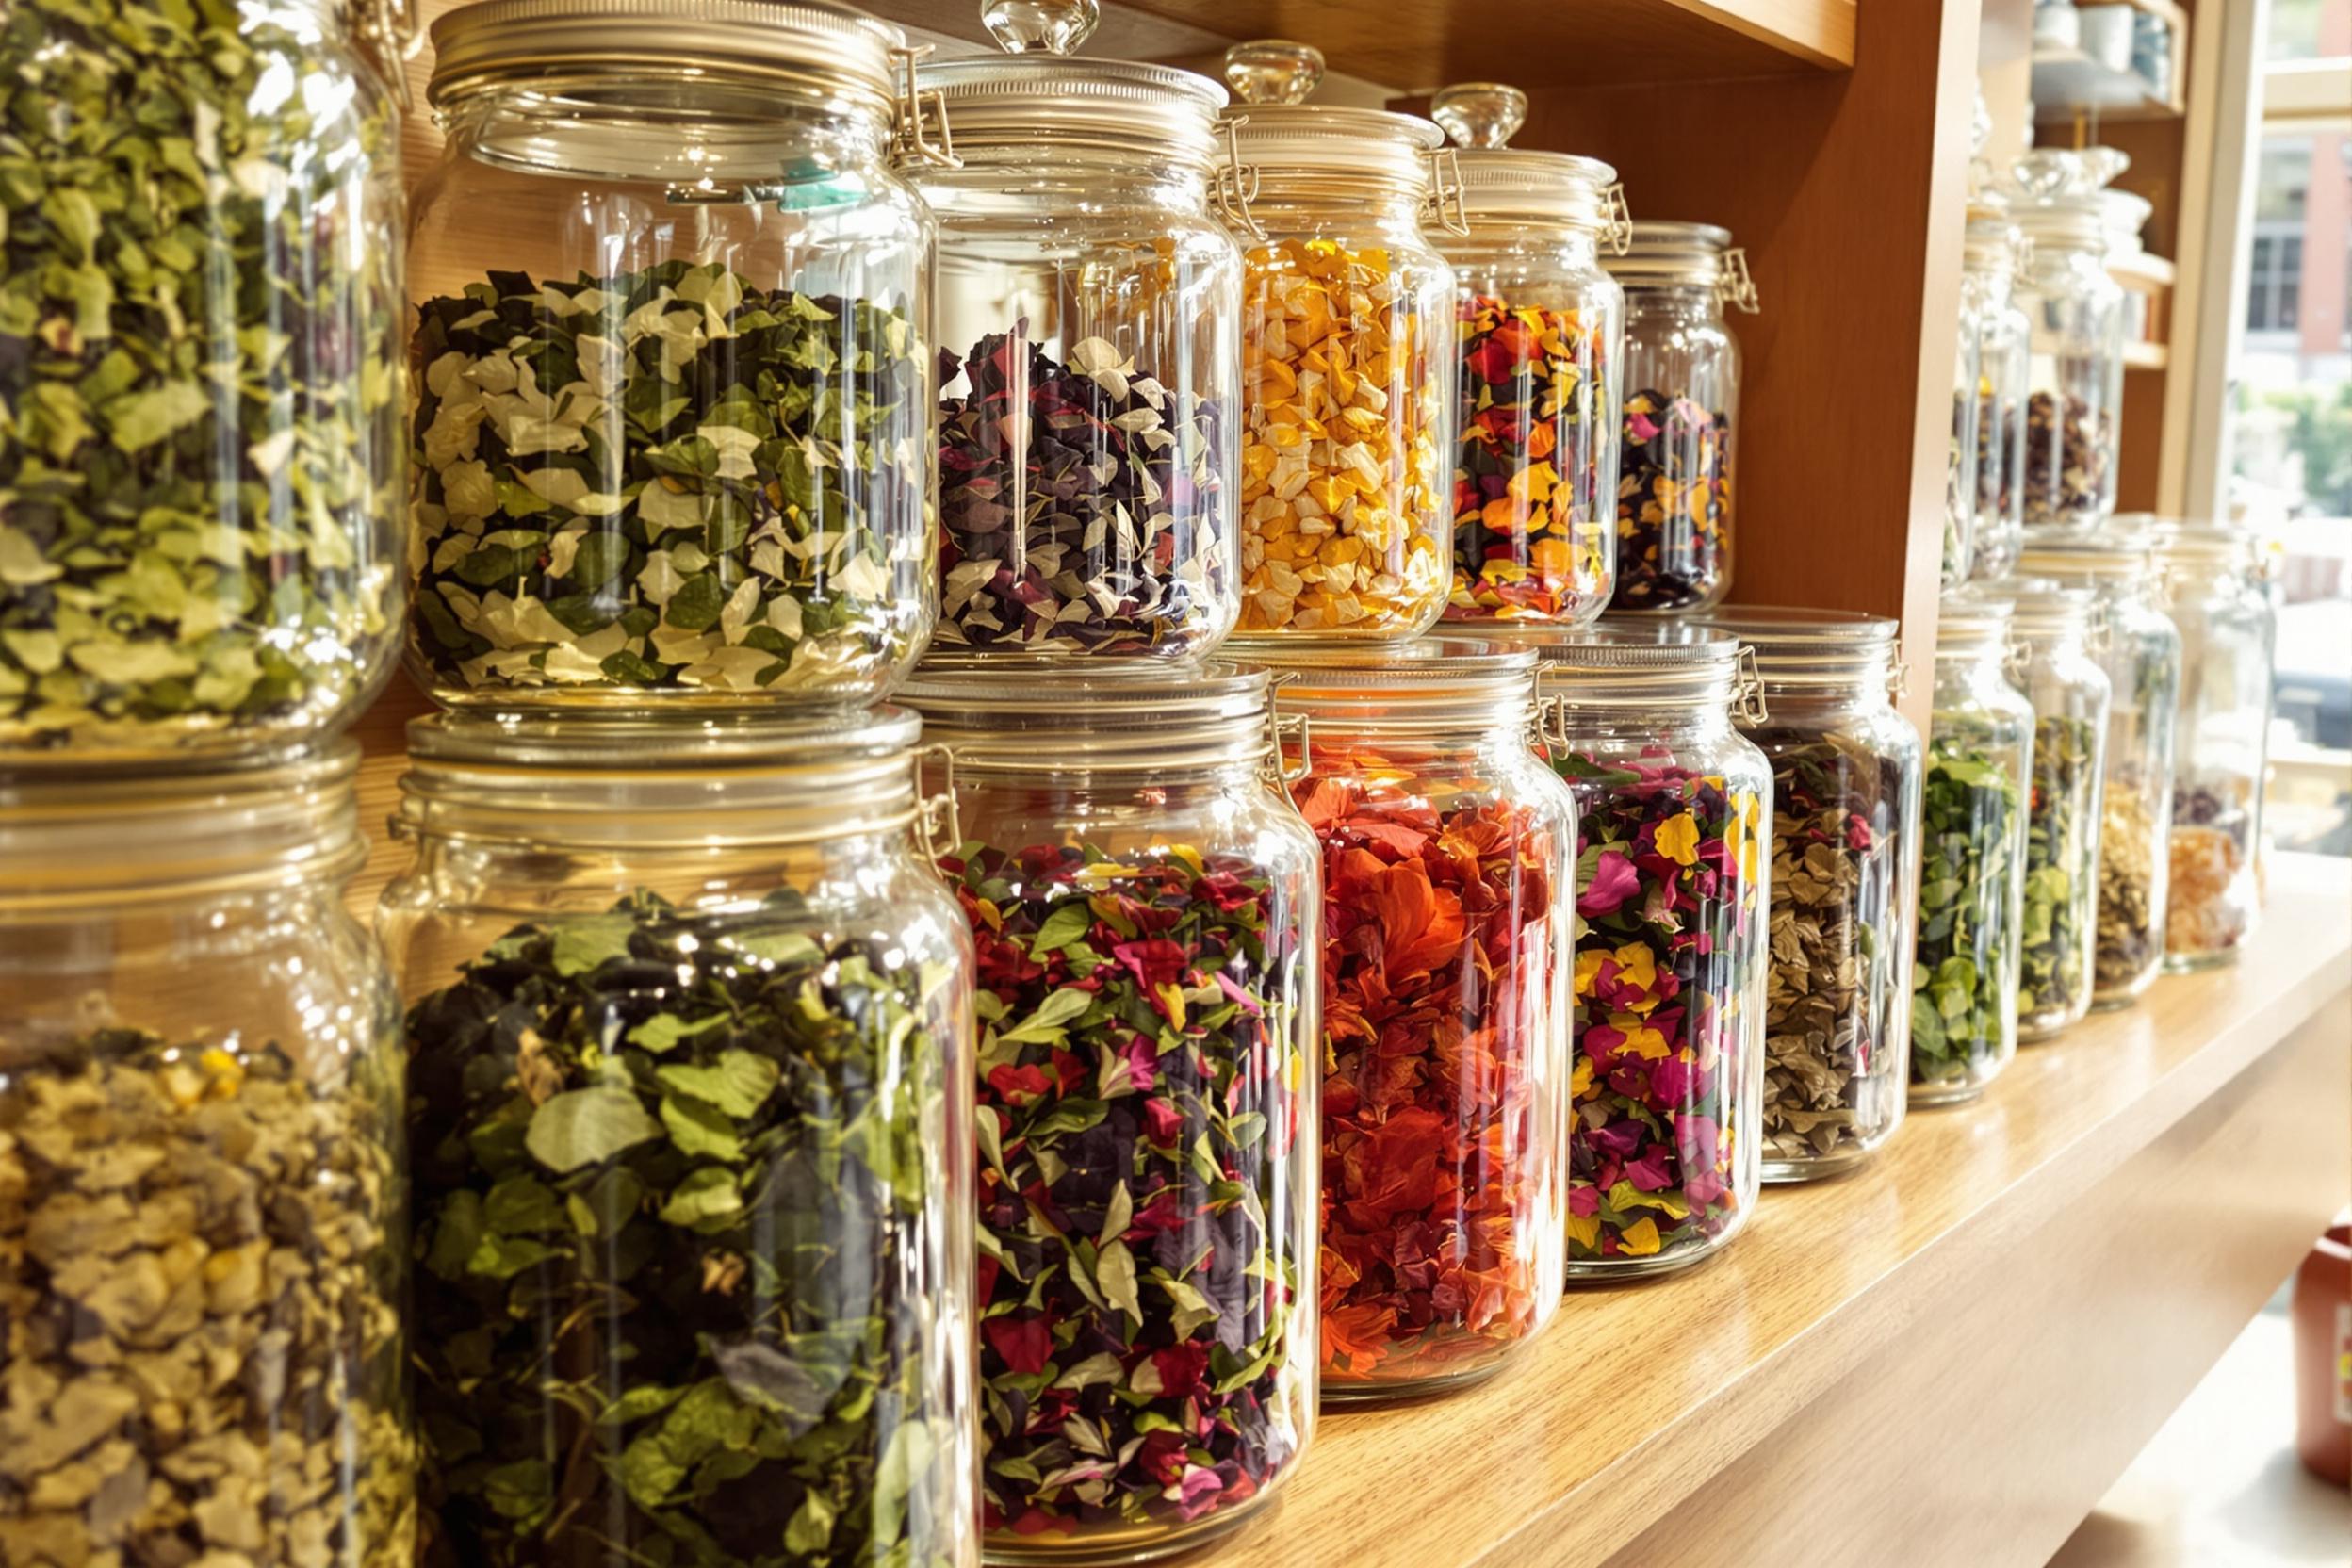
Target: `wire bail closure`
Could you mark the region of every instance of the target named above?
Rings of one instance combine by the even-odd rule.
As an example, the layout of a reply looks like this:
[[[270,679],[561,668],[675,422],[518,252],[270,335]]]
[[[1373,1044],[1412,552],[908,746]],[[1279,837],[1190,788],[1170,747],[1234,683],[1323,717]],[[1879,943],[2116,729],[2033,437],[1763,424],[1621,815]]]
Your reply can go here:
[[[898,104],[897,139],[902,152],[936,168],[961,169],[962,162],[954,150],[952,130],[944,92],[937,90],[925,93],[917,86],[917,65],[933,51],[934,45],[898,45],[888,52],[903,73],[904,86]],[[929,120],[936,115],[939,138],[936,143],[930,139]]]
[[[1217,171],[1213,196],[1221,214],[1253,243],[1265,244],[1269,237],[1255,216],[1250,206],[1261,191],[1261,172],[1257,166],[1243,164],[1238,144],[1238,129],[1247,122],[1247,115],[1226,118],[1227,159]]]
[[[357,32],[373,46],[403,115],[415,109],[414,93],[405,65],[418,55],[425,38],[416,0],[369,0],[358,20]]]
[[[1887,687],[1889,701],[1899,704],[1908,696],[1910,688],[1908,668],[1902,637],[1899,631],[1890,644]]]
[[[1458,237],[1467,237],[1472,234],[1466,202],[1466,193],[1456,147],[1448,145],[1429,151],[1431,183],[1430,204],[1433,214],[1446,232]]]
[[[1749,314],[1757,314],[1761,310],[1757,291],[1749,269],[1745,247],[1732,247],[1723,252],[1722,264],[1723,275],[1718,286],[1718,295],[1723,302]]]
[[[1624,256],[1630,249],[1633,232],[1629,207],[1622,182],[1612,182],[1603,190],[1602,197],[1605,220],[1601,237],[1615,255]]]
[[[1731,706],[1734,721],[1747,725],[1761,725],[1769,721],[1770,713],[1765,698],[1759,663],[1753,645],[1741,642],[1736,657],[1737,671],[1735,692]]]
[[[918,843],[928,860],[935,866],[944,854],[959,849],[963,841],[958,796],[955,776],[955,755],[952,748],[943,743],[930,743],[915,748],[909,755],[915,776],[916,798],[915,832]],[[936,757],[941,766],[941,791],[928,795],[923,794],[923,770],[925,760]],[[944,851],[940,845],[939,832],[943,825],[948,835]]]

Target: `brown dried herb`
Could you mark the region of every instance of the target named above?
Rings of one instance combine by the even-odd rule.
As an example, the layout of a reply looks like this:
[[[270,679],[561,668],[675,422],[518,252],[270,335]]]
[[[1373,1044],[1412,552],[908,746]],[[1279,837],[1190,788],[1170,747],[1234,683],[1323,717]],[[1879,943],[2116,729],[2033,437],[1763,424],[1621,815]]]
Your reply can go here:
[[[2115,443],[2112,415],[2073,395],[2060,396],[2046,391],[2034,393],[2028,402],[2023,515],[2027,527],[2075,527],[2090,525],[2103,513]]]
[[[2164,939],[2157,926],[2154,905],[2154,818],[2141,790],[2130,780],[2113,780],[2103,792],[2093,997],[2099,1001],[2127,1001],[2161,959]]]
[[[0,1560],[12,1565],[130,1563],[408,1568],[415,1544],[414,1457],[401,1415],[400,1135],[393,1086],[365,1074],[314,1080],[274,1046],[238,1052],[116,1028],[88,1035],[12,1070],[0,1084],[0,1315],[8,1333],[0,1380]]]

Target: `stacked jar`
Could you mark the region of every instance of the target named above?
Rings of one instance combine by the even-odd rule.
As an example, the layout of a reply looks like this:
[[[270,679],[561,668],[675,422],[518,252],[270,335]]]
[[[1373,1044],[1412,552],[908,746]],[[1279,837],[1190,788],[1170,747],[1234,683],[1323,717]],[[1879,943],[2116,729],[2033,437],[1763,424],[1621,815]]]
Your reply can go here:
[[[2089,590],[2066,588],[2046,580],[2019,577],[1990,590],[2011,604],[2012,678],[2034,709],[2034,731],[2026,800],[2027,843],[2019,936],[2017,1012],[2020,1041],[2048,1038],[2079,1021],[2090,1007],[2095,982],[2103,763],[2113,685],[2093,652],[2095,597]]]
[[[2164,591],[2146,533],[2124,531],[2118,523],[2084,540],[2042,538],[2033,541],[2020,563],[2023,572],[2094,595],[2093,651],[2113,690],[2102,772],[2092,1006],[2101,1008],[2128,1005],[2155,979],[2164,957],[2175,752],[2175,719],[2181,672],[2181,637],[2161,607]]]
[[[1499,1370],[1547,1324],[1561,1295],[1563,1216],[1559,1139],[1567,1087],[1576,802],[1532,752],[1536,655],[1526,649],[1446,637],[1394,645],[1286,644],[1275,659],[1293,800],[1320,845],[1323,880],[1320,1326],[1323,1394],[1335,1400],[1432,1393]]]
[[[1617,578],[1611,607],[1620,612],[1689,612],[1712,607],[1729,592],[1733,564],[1733,441],[1740,378],[1740,347],[1723,317],[1725,304],[1753,314],[1759,307],[1744,257],[1724,229],[1702,223],[1643,221],[1631,224],[1628,248],[1605,263],[1625,290],[1625,346],[1622,370],[1624,427],[1617,506]]]
[[[2017,303],[2014,283],[2026,242],[2008,216],[2007,200],[1980,185],[1971,197],[1966,231],[1962,289],[1963,330],[1969,335],[1976,374],[1973,466],[1973,506],[1968,575],[1978,580],[1999,580],[2013,572],[2023,543],[2024,477],[2032,360],[2030,322]]]
[[[1913,977],[1911,1102],[1922,1105],[1948,1104],[1977,1097],[2015,1055],[2018,1031],[2018,987],[2034,742],[2034,709],[2011,680],[2010,604],[1971,592],[1947,596],[1938,616],[1933,699],[1921,810],[1922,853]]]
[[[1316,1094],[1320,1012],[1317,845],[1279,788],[1266,672],[1212,662],[1166,669],[1095,665],[1042,681],[1016,667],[976,664],[921,673],[904,694],[933,737],[934,778],[952,792],[960,823],[938,857],[978,950],[977,1144],[982,1525],[988,1558],[1010,1562],[1131,1560],[1189,1547],[1243,1522],[1271,1500],[1301,1458],[1315,1416]]]
[[[343,906],[365,849],[356,804],[357,747],[338,738],[390,675],[401,608],[401,222],[392,11],[315,2],[154,9],[25,0],[0,17],[11,184],[0,368],[0,1315],[8,1325],[0,1395],[6,1553],[48,1562],[228,1560],[407,1568],[417,1542],[415,1428],[406,1400],[406,1157],[396,1004],[380,951]]]
[[[1622,254],[1628,237],[1622,193],[1609,166],[1575,155],[1510,150],[1505,145],[1526,117],[1526,94],[1499,84],[1445,89],[1433,99],[1432,113],[1455,139],[1466,236],[1440,236],[1437,244],[1458,275],[1459,444],[1453,474],[1454,563],[1448,621],[1498,621],[1573,626],[1588,625],[1607,608],[1614,587],[1617,534],[1613,512],[1621,437],[1618,369],[1624,345],[1624,292],[1600,265],[1603,250]]]
[[[594,0],[587,10],[495,0],[441,17],[430,95],[447,136],[415,218],[411,674],[449,712],[414,722],[400,824],[416,855],[379,914],[406,993],[417,1241],[418,1376],[431,1563],[669,1553],[964,1568],[977,1561],[971,1048],[974,964],[967,926],[917,841],[916,718],[879,703],[912,671],[940,606],[933,280],[938,222],[902,167],[947,160],[939,89],[917,96],[899,31],[831,0],[741,7],[696,0]],[[1086,564],[1103,618],[1164,605],[1120,559]],[[1135,515],[1155,549],[1186,521]]]
[[[1571,1280],[1622,1279],[1677,1268],[1716,1252],[1746,1223],[1760,1186],[1770,911],[1766,886],[1773,840],[1772,772],[1764,756],[1733,727],[1734,704],[1749,723],[1765,717],[1734,638],[1677,622],[1604,622],[1589,631],[1538,641],[1544,748],[1578,804],[1576,941],[1571,984],[1576,1057],[1570,1083],[1567,1267]]]
[[[2263,581],[2259,541],[2246,531],[2225,526],[2165,522],[2152,524],[2151,536],[2164,569],[2164,608],[2181,636],[2181,678],[2173,778],[2164,962],[2169,970],[2188,971],[2233,961],[2258,920],[2261,900],[2258,877],[2277,630],[2276,612]]]
[[[2030,258],[2014,278],[2014,294],[2031,327],[2021,512],[2024,530],[2079,533],[2094,529],[2114,513],[2116,501],[2126,292],[2104,269],[2108,238],[2101,190],[2129,162],[2112,148],[2079,151],[2038,149],[2020,157],[2011,169],[2012,216],[2031,244]]]
[[[1455,275],[1424,233],[1424,213],[1434,209],[1459,227],[1457,187],[1439,191],[1433,154],[1445,135],[1419,117],[1301,103],[1321,77],[1321,56],[1298,44],[1268,41],[1229,51],[1227,76],[1241,100],[1229,113],[1241,162],[1249,166],[1242,342],[1244,378],[1240,462],[1242,596],[1238,634],[1256,641],[1289,636],[1388,642],[1420,635],[1440,618],[1449,596],[1453,558]]]
[[[1740,732],[1762,752],[1772,767],[1773,832],[1769,881],[1772,946],[1764,1017],[1763,1180],[1807,1181],[1852,1168],[1891,1137],[1903,1117],[1908,1085],[1913,928],[1920,858],[1921,744],[1917,731],[1892,706],[1900,653],[1891,619],[1823,611],[1739,608],[1711,613],[1707,624],[1737,636],[1753,652],[1761,684],[1762,712],[1741,717]]]

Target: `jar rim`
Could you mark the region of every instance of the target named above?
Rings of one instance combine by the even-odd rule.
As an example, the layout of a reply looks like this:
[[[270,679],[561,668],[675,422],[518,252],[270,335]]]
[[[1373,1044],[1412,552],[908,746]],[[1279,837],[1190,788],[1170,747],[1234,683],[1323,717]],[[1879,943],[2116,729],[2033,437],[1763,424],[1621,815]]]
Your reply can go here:
[[[1630,225],[1627,247],[1622,253],[1604,258],[1608,270],[1627,286],[1718,286],[1723,276],[1725,257],[1734,238],[1728,229],[1695,220],[1635,220]]]
[[[1220,119],[1233,126],[1240,160],[1277,184],[1292,177],[1329,180],[1364,189],[1400,185],[1418,196],[1427,196],[1432,181],[1429,155],[1446,143],[1445,134],[1432,120],[1383,110],[1305,104],[1241,104],[1225,107]]]
[[[1087,772],[1099,769],[1145,769],[1260,761],[1272,744],[1266,722],[1270,678],[1266,671],[1220,659],[1172,667],[1150,663],[1057,666],[1015,665],[1001,659],[972,658],[922,663],[894,697],[922,716],[928,738],[950,754],[957,766],[1016,772]]]
[[[2102,532],[2078,538],[2029,539],[2016,564],[2016,570],[2028,577],[2046,577],[2055,574],[2109,580],[2135,580],[2148,576],[2155,554],[2153,543],[2146,538],[2121,538]]]
[[[743,710],[689,717],[626,711],[546,715],[516,711],[438,711],[412,719],[407,727],[409,760],[414,763],[491,763],[520,768],[565,769],[593,774],[762,766],[803,759],[809,748],[820,745],[853,755],[905,752],[915,744],[923,728],[917,715],[888,705],[870,710],[823,709],[770,715]],[[665,769],[648,769],[648,759],[663,758]]]
[[[2009,600],[1986,596],[1982,585],[1973,585],[1945,598],[1939,607],[1936,629],[1936,652],[1938,656],[1975,654],[2004,645],[2014,612],[2014,604]]]
[[[1701,624],[1731,634],[1753,652],[1760,677],[1769,685],[1810,688],[1882,679],[1894,655],[1900,625],[1895,619],[1851,611],[1800,607],[1740,605],[1716,608],[1694,617]]]
[[[0,777],[0,918],[89,903],[122,904],[181,900],[342,878],[356,869],[368,853],[358,826],[356,792],[360,748],[347,738],[315,749],[282,751],[202,766],[183,760],[106,768],[42,770]]]
[[[1153,153],[1171,162],[1206,168],[1220,152],[1219,111],[1230,102],[1226,89],[1203,76],[1179,68],[1130,61],[1026,54],[925,61],[916,69],[916,90],[942,96],[950,135],[961,158],[1012,158],[1057,148],[1094,148]]]
[[[1464,210],[1468,219],[1549,219],[1551,225],[1575,233],[1608,234],[1614,222],[1609,193],[1617,175],[1613,167],[1600,160],[1576,155],[1506,148],[1462,148],[1452,153],[1459,172]]]
[[[473,93],[551,75],[626,75],[654,70],[694,73],[706,80],[805,87],[843,96],[872,115],[892,116],[898,97],[892,60],[907,44],[902,29],[838,0],[482,0],[443,12],[430,28],[436,59],[426,97],[439,110]]]
[[[2063,636],[2088,631],[2098,596],[2092,589],[2067,586],[2051,579],[2021,576],[1978,586],[1988,596],[2007,601],[2012,608],[2009,625],[2015,632],[2028,636]]]

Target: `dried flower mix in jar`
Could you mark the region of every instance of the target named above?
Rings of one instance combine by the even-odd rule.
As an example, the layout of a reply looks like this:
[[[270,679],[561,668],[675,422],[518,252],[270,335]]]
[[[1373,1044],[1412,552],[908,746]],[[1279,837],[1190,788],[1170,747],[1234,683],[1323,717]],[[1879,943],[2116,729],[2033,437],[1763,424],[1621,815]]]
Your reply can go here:
[[[1617,576],[1613,608],[1620,612],[1683,612],[1706,609],[1721,601],[1731,586],[1733,427],[1738,415],[1740,349],[1722,314],[1726,302],[1751,312],[1757,308],[1742,252],[1732,248],[1727,231],[1700,223],[1636,221],[1628,252],[1606,263],[1625,290],[1626,336],[1620,379],[1625,394],[1617,509]]]
[[[1557,1152],[1563,1085],[1574,802],[1528,751],[1534,656],[1507,644],[1448,639],[1282,660],[1278,710],[1305,723],[1292,798],[1322,846],[1324,1021],[1320,1299],[1323,1392],[1328,1399],[1375,1397],[1427,1391],[1494,1371],[1546,1323],[1560,1296],[1561,1197]]]
[[[931,652],[1053,662],[1200,657],[1229,634],[1238,614],[1236,438],[1241,253],[1218,213],[1232,204],[1229,147],[1217,116],[1227,93],[1202,76],[1172,68],[1074,56],[1093,27],[1092,7],[997,7],[986,18],[1005,55],[923,60],[914,80],[953,126],[954,161],[904,152],[899,162],[938,221],[940,364],[940,616]]]
[[[1732,727],[1737,642],[1701,629],[1604,622],[1589,634],[1541,642],[1547,754],[1578,800],[1576,945],[1571,982],[1576,1059],[1571,1086],[1567,1242],[1570,1277],[1603,1278],[1675,1267],[1707,1255],[1731,1239],[1752,1210],[1758,1186],[1769,930],[1764,884],[1773,830],[1770,766]]]
[[[362,57],[342,8],[299,0],[276,7],[114,5],[82,0],[19,0],[0,21],[0,758],[65,761],[264,750],[309,742],[351,720],[389,668],[399,621],[401,479],[399,259],[402,212],[392,96],[384,74]]]
[[[2079,397],[2036,390],[2027,400],[2023,484],[2023,522],[2027,528],[2075,527],[2082,517],[2099,514],[2102,498],[2112,486],[2116,439],[2111,416]]]
[[[1284,44],[1290,65],[1279,71],[1229,63],[1227,77],[1244,101],[1227,112],[1254,183],[1248,223],[1264,236],[1244,249],[1240,483],[1241,635],[1387,640],[1414,637],[1439,619],[1447,598],[1452,554],[1449,467],[1455,443],[1454,275],[1423,236],[1420,213],[1432,189],[1429,153],[1444,139],[1436,125],[1414,117],[1298,103],[1320,76],[1320,55]]]
[[[445,143],[419,192],[408,268],[416,309],[409,672],[443,706],[568,710],[674,707],[753,710],[873,702],[905,675],[931,634],[938,606],[933,301],[936,222],[891,156],[945,156],[919,123],[900,139],[906,71],[897,29],[841,4],[731,7],[693,19],[693,48],[679,49],[680,11],[667,0],[604,0],[591,26],[560,8],[498,0],[452,9],[435,23],[432,101]]]
[[[2154,851],[2163,841],[2141,789],[2133,781],[2111,777],[2102,793],[2094,974],[2095,996],[2129,997],[2162,961],[2164,939],[2155,901],[2161,883]]]
[[[2123,154],[2112,148],[2032,149],[2009,169],[2010,214],[2031,245],[2030,255],[2014,276],[2014,296],[2029,325],[2022,520],[2024,529],[2075,532],[2091,530],[2114,514],[2116,497],[2127,295],[2107,270],[2108,234],[2101,188],[2129,165]]]

